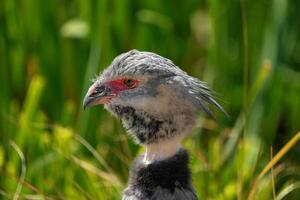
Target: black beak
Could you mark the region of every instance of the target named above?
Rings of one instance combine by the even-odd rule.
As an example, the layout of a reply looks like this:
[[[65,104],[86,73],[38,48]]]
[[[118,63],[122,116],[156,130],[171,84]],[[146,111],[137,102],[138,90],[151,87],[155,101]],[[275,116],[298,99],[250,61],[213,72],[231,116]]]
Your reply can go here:
[[[89,108],[89,104],[90,106],[95,99],[95,97],[91,96],[87,96],[84,98],[83,105],[84,111],[88,106]]]
[[[110,89],[106,88],[104,85],[98,86],[100,85],[93,84],[89,89],[83,101],[83,106],[84,110],[88,107],[95,105],[102,104],[104,103],[104,98],[110,95]]]

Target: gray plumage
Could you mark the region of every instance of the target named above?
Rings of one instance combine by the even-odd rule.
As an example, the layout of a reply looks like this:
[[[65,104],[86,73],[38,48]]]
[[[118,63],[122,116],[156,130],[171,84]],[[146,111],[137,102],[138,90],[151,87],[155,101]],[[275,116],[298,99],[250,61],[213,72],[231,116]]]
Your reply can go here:
[[[138,156],[133,163],[131,167],[130,173],[129,186],[124,192],[122,200],[190,200],[197,200],[196,194],[191,182],[190,175],[191,175],[188,166],[188,155],[185,149],[180,149],[175,155],[170,158],[166,159],[162,161],[155,162],[148,165],[143,164],[143,156]]]
[[[223,109],[213,98],[208,87],[207,87],[205,83],[195,78],[190,76],[185,72],[178,67],[170,60],[154,53],[150,52],[143,52],[135,50],[130,51],[122,54],[115,58],[109,68],[104,71],[102,75],[98,77],[97,81],[101,82],[101,81],[109,79],[113,79],[115,77],[128,75],[129,76],[149,76],[153,78],[153,84],[156,85],[162,83],[169,85],[172,87],[177,87],[176,89],[182,92],[184,96],[194,103],[195,106],[205,112],[210,116],[213,116],[209,109],[207,107],[207,103],[211,104],[220,110],[227,115]]]
[[[208,107],[209,103],[226,114],[222,108],[213,98],[210,91],[206,84],[195,78],[190,76],[174,64],[171,60],[150,52],[143,52],[135,50],[131,50],[116,57],[108,68],[98,77],[90,88],[84,100],[84,107],[100,104],[104,104],[105,108],[117,117],[121,119],[126,129],[131,133],[138,143],[146,146],[146,152],[143,159],[137,158],[131,168],[129,183],[128,187],[124,192],[123,200],[177,200],[182,199],[193,200],[197,199],[196,195],[191,183],[190,174],[188,167],[188,155],[186,151],[179,146],[181,140],[189,133],[193,126],[198,112],[203,111],[212,117],[212,114]],[[134,87],[125,87],[128,81],[137,85],[128,85]],[[156,155],[160,153],[164,155]]]
[[[206,112],[209,116],[213,116],[207,105],[211,104],[220,110],[225,113],[221,106],[213,99],[209,89],[204,83],[195,78],[190,76],[179,68],[170,60],[150,52],[143,52],[135,50],[122,54],[115,58],[111,64],[96,80],[96,84],[100,85],[106,81],[113,80],[119,77],[128,77],[141,79],[145,80],[143,84],[137,88],[120,93],[117,99],[113,99],[111,103],[105,107],[118,117],[122,119],[124,125],[135,137],[139,143],[145,143],[147,144],[156,142],[161,139],[172,137],[177,134],[186,135],[193,126],[196,114],[200,111]],[[158,130],[156,135],[142,134],[140,133],[149,129],[147,121],[151,120],[151,118],[160,121]],[[137,121],[137,123],[129,116],[122,111],[120,116],[120,110],[125,108],[134,108],[130,115],[135,114],[140,119],[147,119]],[[150,102],[156,97],[156,103]],[[135,136],[142,135],[142,140]]]

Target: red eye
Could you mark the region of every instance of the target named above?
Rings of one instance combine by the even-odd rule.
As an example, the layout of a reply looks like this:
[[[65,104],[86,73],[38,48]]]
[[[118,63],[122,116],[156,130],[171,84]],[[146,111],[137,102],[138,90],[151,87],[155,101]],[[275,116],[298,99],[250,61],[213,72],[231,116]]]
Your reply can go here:
[[[124,79],[123,84],[130,88],[132,88],[136,86],[136,81],[132,79]]]

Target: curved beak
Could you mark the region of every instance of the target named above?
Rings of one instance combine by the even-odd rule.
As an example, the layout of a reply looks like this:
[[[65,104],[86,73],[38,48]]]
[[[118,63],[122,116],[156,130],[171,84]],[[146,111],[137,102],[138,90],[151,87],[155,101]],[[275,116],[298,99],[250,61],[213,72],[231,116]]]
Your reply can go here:
[[[96,100],[94,99],[96,98],[87,96],[84,98],[83,105],[84,110],[88,107],[92,106],[92,103]]]
[[[84,110],[89,107],[101,104],[103,104],[107,103],[112,96],[111,94],[111,90],[103,84],[104,85],[99,85],[98,83],[94,83],[89,89],[83,101],[83,106]]]

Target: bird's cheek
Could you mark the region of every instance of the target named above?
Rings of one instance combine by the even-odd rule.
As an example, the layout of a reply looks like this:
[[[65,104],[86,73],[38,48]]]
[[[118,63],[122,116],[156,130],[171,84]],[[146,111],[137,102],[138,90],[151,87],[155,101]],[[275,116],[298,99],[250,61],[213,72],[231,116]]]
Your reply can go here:
[[[99,98],[98,101],[97,99],[95,103],[98,104],[104,104],[104,105],[110,102],[113,97],[109,96],[104,96],[106,97]]]
[[[106,87],[109,88],[110,92],[111,90],[111,95],[114,96],[116,96],[123,91],[124,91],[128,88],[123,87],[118,85],[106,84]]]

